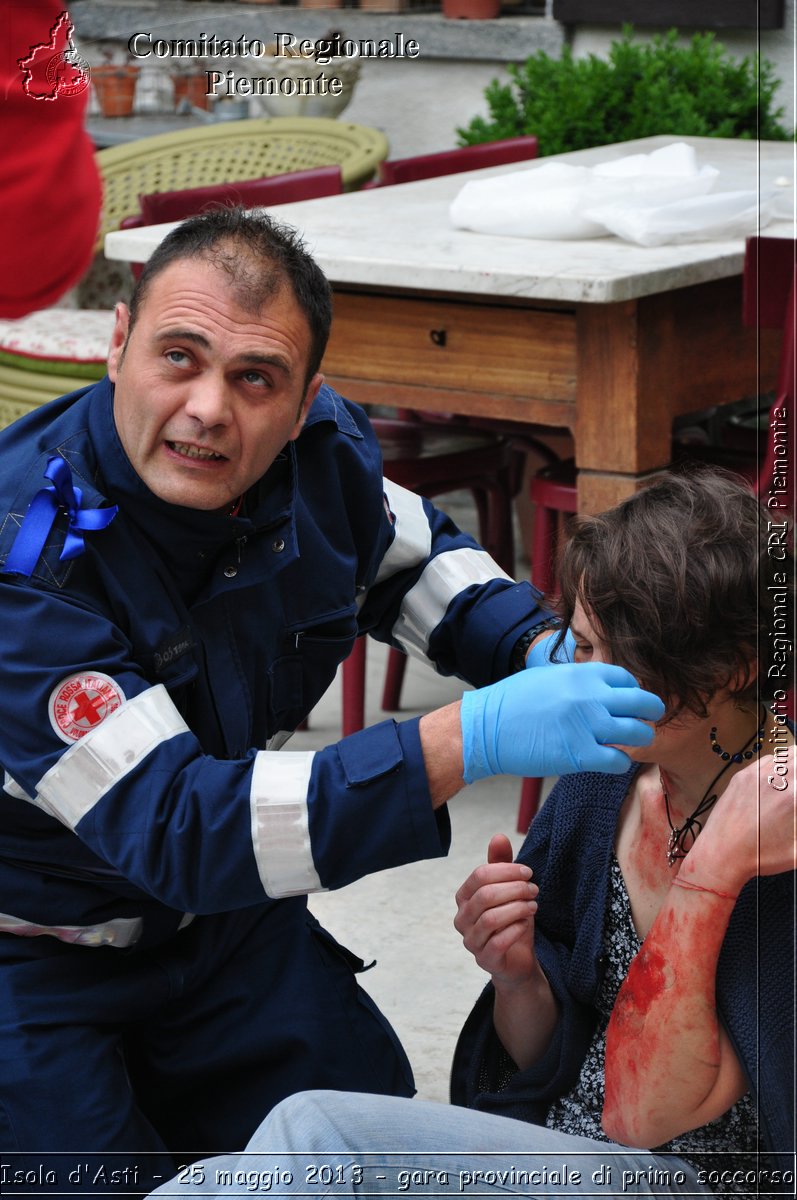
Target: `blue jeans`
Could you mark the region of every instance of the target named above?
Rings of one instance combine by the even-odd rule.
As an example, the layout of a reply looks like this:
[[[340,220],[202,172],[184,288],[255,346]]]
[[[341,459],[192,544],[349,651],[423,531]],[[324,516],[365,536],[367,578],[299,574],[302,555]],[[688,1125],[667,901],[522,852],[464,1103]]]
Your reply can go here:
[[[219,1156],[191,1165],[151,1195],[159,1197],[230,1196],[305,1196],[317,1200],[367,1196],[455,1198],[501,1194],[533,1200],[537,1197],[689,1196],[713,1194],[698,1183],[694,1170],[680,1158],[569,1135],[515,1120],[452,1106],[385,1096],[314,1090],[293,1095],[273,1109],[251,1139],[244,1154]]]

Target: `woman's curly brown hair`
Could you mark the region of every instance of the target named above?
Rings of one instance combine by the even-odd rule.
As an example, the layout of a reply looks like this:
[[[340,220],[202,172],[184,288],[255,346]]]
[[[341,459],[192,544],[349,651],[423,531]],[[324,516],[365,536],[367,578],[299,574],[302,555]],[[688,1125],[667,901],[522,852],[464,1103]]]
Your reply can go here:
[[[669,719],[686,709],[704,718],[707,700],[725,688],[740,700],[771,699],[776,687],[789,687],[792,645],[788,645],[789,667],[770,680],[768,672],[776,651],[784,652],[777,635],[785,612],[787,633],[793,622],[793,557],[790,550],[780,560],[767,553],[771,518],[739,477],[715,468],[693,468],[684,473],[669,472],[603,515],[577,518],[560,569],[562,641],[578,598],[599,631],[611,660],[629,670],[641,684],[660,695],[667,705]]]

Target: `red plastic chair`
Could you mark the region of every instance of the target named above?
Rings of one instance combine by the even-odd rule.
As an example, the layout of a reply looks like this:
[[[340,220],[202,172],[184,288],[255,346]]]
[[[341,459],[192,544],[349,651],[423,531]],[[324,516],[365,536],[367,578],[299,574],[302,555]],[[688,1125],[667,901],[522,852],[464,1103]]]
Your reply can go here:
[[[783,336],[776,393],[771,412],[780,414],[771,421],[757,483],[758,496],[775,512],[784,512],[793,523],[795,514],[795,466],[793,460],[795,379],[797,368],[795,361],[795,342],[797,338],[797,240],[770,237],[754,237],[747,240],[745,262],[743,300],[743,320],[748,327],[783,329]]]
[[[512,518],[513,452],[510,444],[490,434],[422,423],[373,417],[372,422],[382,450],[385,474],[391,481],[428,498],[459,489],[469,489],[476,500],[481,544],[510,576],[515,568]],[[342,730],[344,737],[364,727],[366,638],[360,637],[343,667],[343,711]],[[381,706],[388,711],[397,710],[406,662],[405,654],[391,647]]]
[[[770,511],[793,524],[795,516],[794,417],[795,375],[795,342],[797,338],[797,240],[768,237],[754,237],[747,239],[743,278],[743,323],[750,328],[781,328],[783,333],[778,382],[768,434],[761,446],[755,438],[747,453],[722,448],[684,445],[675,448],[678,462],[690,460],[726,467],[742,476]],[[542,469],[532,481],[531,496],[536,505],[532,557],[532,579],[545,592],[555,589],[557,543],[560,514],[577,512],[577,494],[574,462],[570,460]],[[523,780],[517,825],[517,831],[525,834],[539,806],[542,781],[536,778]],[[789,712],[793,716],[793,697],[790,693]]]
[[[318,198],[341,193],[343,189],[340,166],[332,164],[258,179],[224,183],[160,193],[143,194],[139,197],[140,213],[122,220],[119,227],[124,229],[180,221],[214,207],[233,205],[248,208],[275,206],[296,201]],[[134,276],[138,279],[143,268],[142,264],[131,264]]]
[[[177,191],[148,194],[139,197],[143,225],[147,225],[178,221],[202,211],[211,206],[226,205],[239,205],[247,208],[264,207],[326,196],[341,193],[343,189],[340,166],[334,164],[252,180],[211,185]]]
[[[556,569],[559,550],[561,521],[562,515],[576,514],[578,507],[574,460],[566,460],[543,468],[534,475],[530,483],[531,501],[535,505],[532,531],[531,578],[535,585],[547,595],[554,594],[556,586]],[[543,780],[535,777],[523,779],[516,828],[519,833],[526,833],[539,807]]]
[[[410,410],[399,410],[399,420],[391,422],[372,418],[386,457],[386,474],[396,482],[431,498],[444,492],[462,489],[471,491],[476,501],[481,543],[508,574],[514,575],[514,546],[512,505],[522,485],[525,456],[533,451],[548,464],[558,462],[557,457],[547,446],[531,436],[523,424],[506,422],[496,429],[490,421],[458,417],[453,414],[423,414]],[[343,672],[343,732],[355,732],[362,728],[364,708],[364,656],[361,664]],[[407,657],[392,648],[388,656],[381,703],[382,711],[399,711]],[[472,472],[499,460],[501,476],[490,481],[498,486],[493,497]],[[451,452],[445,448],[465,447],[482,445],[479,462],[463,454]],[[414,456],[419,453],[422,458],[431,453],[439,456],[436,461],[416,462]],[[358,642],[352,654],[365,656],[365,649]]]
[[[487,167],[505,164],[537,158],[538,142],[535,136],[528,135],[422,155],[382,162],[379,166],[378,186],[400,184]]]

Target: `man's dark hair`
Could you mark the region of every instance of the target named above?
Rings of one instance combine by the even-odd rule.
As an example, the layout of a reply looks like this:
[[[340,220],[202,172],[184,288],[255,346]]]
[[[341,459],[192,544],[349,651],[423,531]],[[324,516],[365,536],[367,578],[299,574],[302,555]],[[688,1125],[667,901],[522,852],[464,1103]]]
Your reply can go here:
[[[564,550],[560,573],[562,616],[567,629],[577,598],[598,630],[610,660],[628,669],[643,685],[663,697],[670,718],[685,710],[705,717],[707,700],[725,688],[740,701],[771,699],[777,687],[788,688],[792,669],[768,679],[768,669],[784,649],[777,632],[791,629],[794,578],[791,551],[780,560],[768,554],[768,514],[739,477],[715,468],[667,473],[602,516],[577,518],[572,535]]]
[[[147,262],[133,292],[129,306],[129,335],[135,324],[152,280],[174,262],[195,259],[205,260],[227,273],[242,307],[254,314],[285,285],[289,286],[308,323],[311,338],[306,383],[318,371],[328,340],[332,316],[332,295],[329,283],[295,231],[264,213],[235,207],[220,207],[188,219],[167,234]]]

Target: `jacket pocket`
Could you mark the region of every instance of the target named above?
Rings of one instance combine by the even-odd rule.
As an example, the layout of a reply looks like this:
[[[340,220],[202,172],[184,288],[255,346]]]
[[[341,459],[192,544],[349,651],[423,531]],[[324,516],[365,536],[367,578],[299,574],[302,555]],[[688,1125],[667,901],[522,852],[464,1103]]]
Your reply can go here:
[[[293,728],[308,714],[330,685],[340,664],[350,653],[358,633],[356,615],[354,611],[344,616],[286,633],[283,643],[283,651],[269,667],[270,710],[273,730]]]

